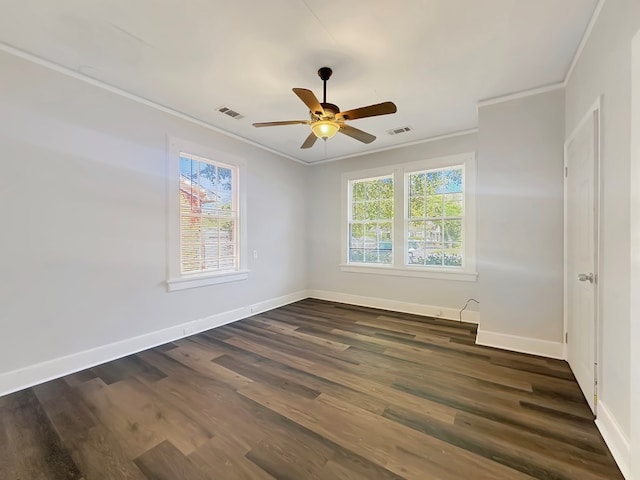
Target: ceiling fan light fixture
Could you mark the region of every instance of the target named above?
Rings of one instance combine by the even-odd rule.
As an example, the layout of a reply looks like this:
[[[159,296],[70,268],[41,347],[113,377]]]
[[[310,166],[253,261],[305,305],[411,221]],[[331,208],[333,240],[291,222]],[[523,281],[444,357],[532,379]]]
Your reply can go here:
[[[311,124],[311,128],[312,132],[317,136],[315,137],[326,139],[331,138],[340,130],[340,126],[337,122],[329,120],[320,120]]]

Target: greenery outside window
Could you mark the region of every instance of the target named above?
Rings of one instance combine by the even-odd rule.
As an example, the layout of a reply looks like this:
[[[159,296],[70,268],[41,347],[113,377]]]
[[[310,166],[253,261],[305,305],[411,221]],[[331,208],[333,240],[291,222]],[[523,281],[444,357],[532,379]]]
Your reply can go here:
[[[349,191],[351,208],[349,214],[349,262],[354,263],[368,263],[391,264],[393,260],[392,256],[393,248],[393,179],[391,175],[382,177],[354,180],[349,183]]]
[[[464,220],[464,165],[445,168],[406,173],[406,181],[408,185],[407,240],[407,264],[440,267],[462,267],[464,258],[463,240]]]

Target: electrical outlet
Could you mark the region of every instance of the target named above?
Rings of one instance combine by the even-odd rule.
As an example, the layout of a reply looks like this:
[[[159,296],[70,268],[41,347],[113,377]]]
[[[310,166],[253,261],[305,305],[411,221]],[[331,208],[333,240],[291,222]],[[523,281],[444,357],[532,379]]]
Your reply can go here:
[[[258,259],[258,252],[257,250],[253,250],[253,259],[256,260]]]

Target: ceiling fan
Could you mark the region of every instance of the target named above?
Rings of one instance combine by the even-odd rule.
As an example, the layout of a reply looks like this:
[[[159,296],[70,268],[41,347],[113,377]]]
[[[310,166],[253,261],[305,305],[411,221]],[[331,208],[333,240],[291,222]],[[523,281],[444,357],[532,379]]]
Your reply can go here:
[[[373,142],[376,138],[375,136],[346,124],[344,121],[396,113],[397,109],[393,102],[385,102],[342,112],[337,106],[326,101],[326,90],[327,82],[333,73],[331,68],[323,67],[318,70],[319,77],[323,80],[323,100],[321,104],[311,90],[300,88],[292,88],[293,92],[303,101],[310,111],[310,120],[300,120],[254,123],[253,127],[261,127],[300,124],[310,125],[311,132],[300,148],[304,149],[311,148],[318,138],[329,139],[339,132],[367,144]]]

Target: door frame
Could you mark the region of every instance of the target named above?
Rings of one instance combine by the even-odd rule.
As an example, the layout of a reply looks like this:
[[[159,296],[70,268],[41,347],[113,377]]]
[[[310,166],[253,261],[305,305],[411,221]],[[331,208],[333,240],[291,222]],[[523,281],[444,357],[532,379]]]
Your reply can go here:
[[[600,353],[602,336],[600,319],[601,319],[600,285],[599,276],[601,269],[601,256],[600,252],[601,238],[601,166],[602,144],[601,137],[602,129],[601,118],[602,97],[600,95],[584,115],[564,142],[564,167],[563,171],[564,189],[564,225],[563,256],[564,262],[563,273],[563,335],[564,357],[568,362],[568,346],[567,342],[568,324],[568,251],[567,211],[568,207],[567,168],[567,148],[584,125],[595,117],[596,125],[594,136],[594,201],[595,205],[594,220],[594,278],[594,320],[595,326],[594,337],[595,341],[594,350],[595,365],[594,372],[594,413],[597,418],[598,394],[598,380],[602,378],[601,371]]]
[[[630,176],[631,180],[630,201],[630,230],[631,234],[630,245],[631,249],[630,256],[631,262],[630,293],[630,406],[637,405],[640,400],[640,351],[636,347],[640,342],[640,298],[636,295],[640,288],[640,190],[638,186],[640,182],[640,137],[638,133],[640,129],[640,29],[632,39],[632,81],[631,102],[632,106],[631,125]],[[631,408],[630,428],[631,432],[630,470],[632,478],[640,478],[640,409]]]

